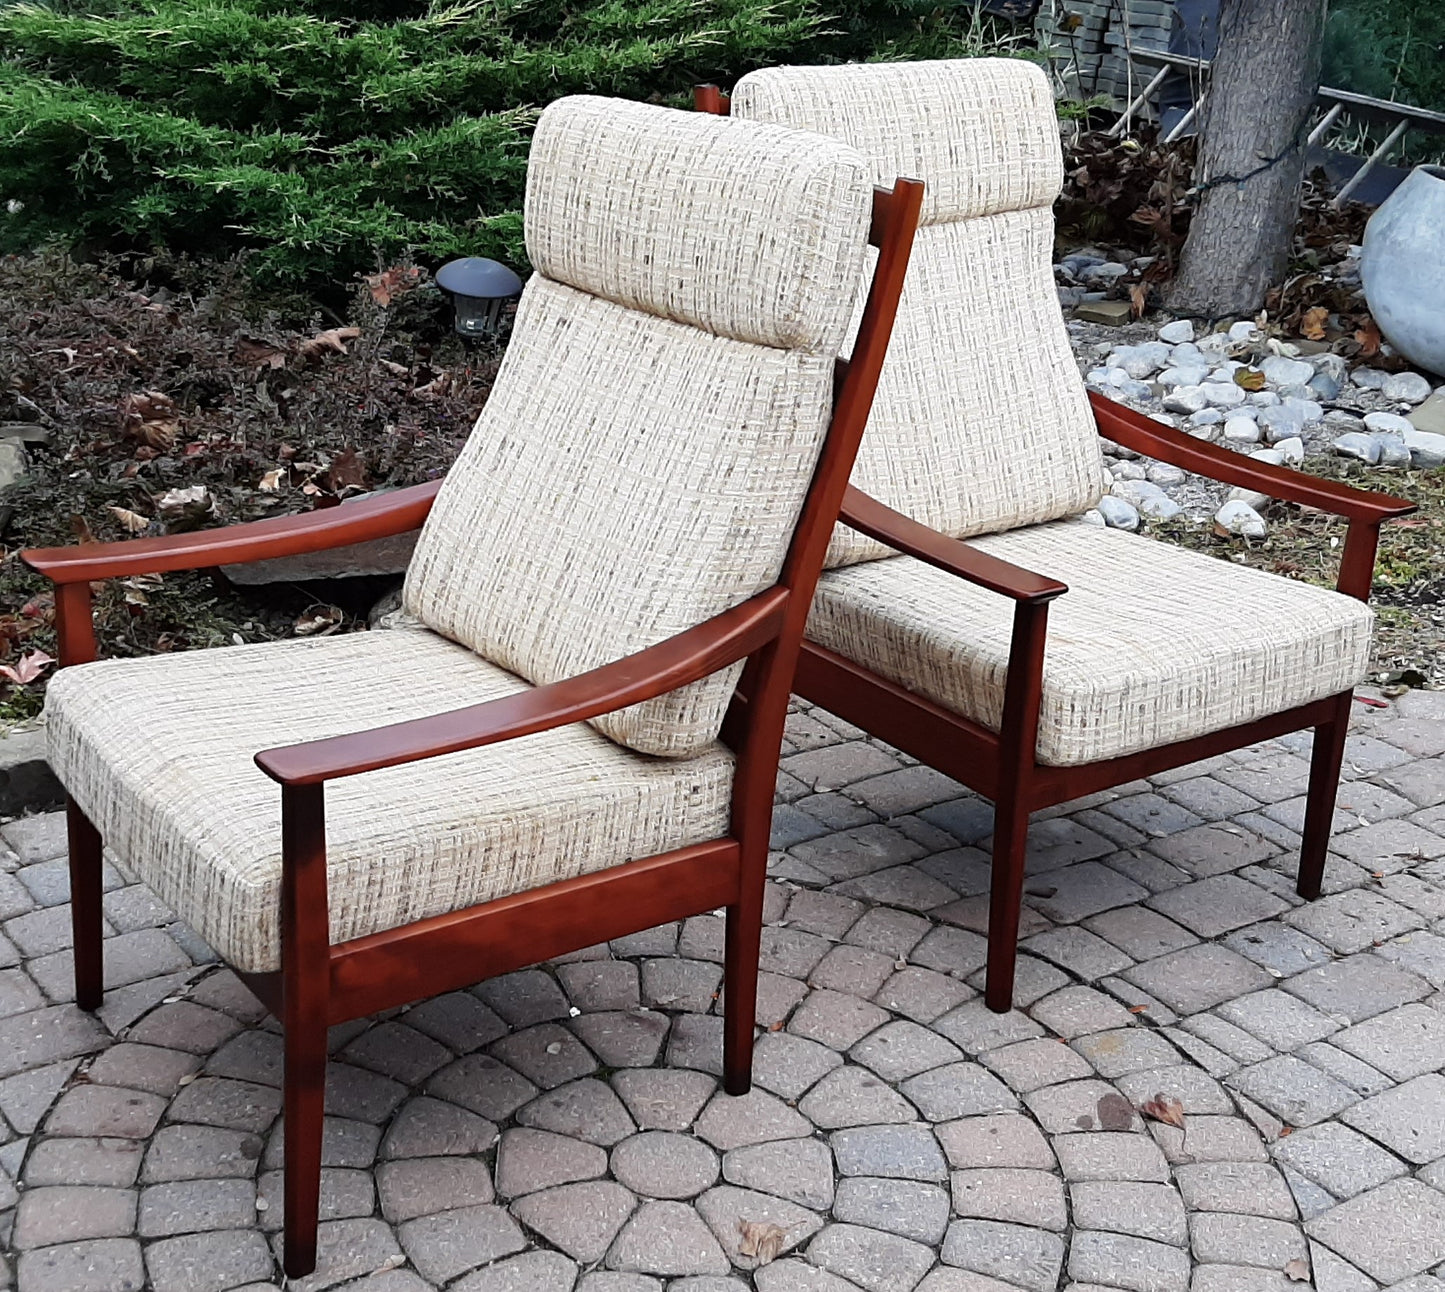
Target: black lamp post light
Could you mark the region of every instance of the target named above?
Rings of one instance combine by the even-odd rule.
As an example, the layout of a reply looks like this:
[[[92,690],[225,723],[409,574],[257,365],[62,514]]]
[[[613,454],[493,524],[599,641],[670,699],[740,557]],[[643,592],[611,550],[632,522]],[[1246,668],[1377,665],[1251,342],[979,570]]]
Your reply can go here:
[[[520,294],[523,282],[513,270],[494,260],[477,257],[467,257],[449,262],[437,271],[435,280],[438,286],[452,296],[455,312],[455,331],[463,337],[473,339],[493,335],[496,331],[504,303]]]

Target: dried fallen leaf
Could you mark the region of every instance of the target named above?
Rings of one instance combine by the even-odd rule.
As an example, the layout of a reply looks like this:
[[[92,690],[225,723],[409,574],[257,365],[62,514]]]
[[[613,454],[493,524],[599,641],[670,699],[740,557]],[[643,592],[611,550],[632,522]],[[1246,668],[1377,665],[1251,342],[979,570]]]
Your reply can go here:
[[[127,396],[120,404],[122,427],[125,434],[146,446],[164,453],[174,446],[180,431],[179,413],[172,399],[160,391],[150,390]]]
[[[168,517],[203,514],[211,509],[212,501],[205,486],[199,484],[182,488],[171,489],[156,497],[156,505],[159,511]]]
[[[1325,306],[1315,306],[1303,312],[1300,321],[1300,334],[1307,339],[1315,341],[1323,340],[1326,335],[1326,326],[1330,311]]]
[[[414,266],[393,266],[374,275],[367,276],[365,280],[376,303],[384,307],[388,306],[396,298],[407,293],[419,285],[422,275],[421,268]]]
[[[740,1234],[739,1251],[741,1255],[755,1258],[759,1265],[769,1264],[779,1255],[787,1238],[788,1230],[776,1224],[769,1222],[739,1220],[738,1225]]]
[[[314,337],[301,343],[298,351],[305,359],[318,359],[330,351],[346,355],[345,341],[355,339],[361,335],[360,329],[355,327],[343,327],[325,330]]]
[[[333,492],[339,493],[348,488],[365,486],[367,474],[365,463],[354,449],[347,448],[332,459],[328,472],[330,486]]]
[[[1128,287],[1132,317],[1137,320],[1142,318],[1147,309],[1148,299],[1148,286],[1143,283],[1136,283]]]
[[[258,484],[258,490],[265,492],[275,492],[279,490],[282,476],[286,474],[287,468],[277,468],[265,473]]]
[[[1368,359],[1377,355],[1383,342],[1383,338],[1379,329],[1372,319],[1354,333],[1354,339],[1360,346],[1360,357]]]
[[[296,620],[293,629],[297,636],[327,635],[336,630],[342,623],[343,613],[339,607],[328,605],[311,608]]]
[[[1181,1101],[1174,1097],[1158,1092],[1154,1098],[1141,1105],[1139,1111],[1147,1118],[1182,1129],[1185,1125],[1183,1107]]]
[[[116,518],[125,530],[131,533],[141,533],[150,525],[148,518],[134,511],[118,506],[111,505],[107,508]]]
[[[429,400],[438,399],[447,393],[451,383],[451,377],[449,373],[443,372],[426,384],[416,388],[413,393],[418,399]]]
[[[285,365],[287,354],[285,350],[271,343],[242,336],[236,340],[235,354],[238,361],[249,366],[279,369]]]
[[[1260,391],[1265,387],[1266,379],[1262,371],[1254,368],[1245,367],[1234,370],[1233,379],[1236,385],[1247,391]]]
[[[1307,1259],[1296,1257],[1287,1262],[1283,1268],[1283,1272],[1289,1280],[1294,1281],[1308,1282],[1310,1278],[1310,1268]]]
[[[73,514],[70,521],[72,533],[79,544],[93,544],[99,541],[83,515]]]
[[[20,657],[15,665],[0,665],[0,675],[17,685],[26,685],[38,679],[48,665],[52,664],[56,661],[43,651],[36,650]]]
[[[411,376],[411,370],[405,365],[389,360],[380,360],[380,366],[386,371],[396,376]]]

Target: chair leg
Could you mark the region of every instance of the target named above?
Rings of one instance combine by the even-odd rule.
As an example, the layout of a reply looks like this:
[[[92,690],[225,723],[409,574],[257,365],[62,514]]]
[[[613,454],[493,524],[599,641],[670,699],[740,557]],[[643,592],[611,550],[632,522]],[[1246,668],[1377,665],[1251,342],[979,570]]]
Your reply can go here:
[[[76,1000],[79,1008],[92,1011],[101,1004],[103,992],[102,899],[102,842],[100,834],[72,798],[67,796],[67,825]]]
[[[1301,855],[1297,881],[1297,894],[1308,900],[1317,899],[1320,894],[1346,740],[1351,712],[1353,693],[1348,691],[1337,698],[1333,717],[1315,728]]]
[[[284,1145],[284,1269],[289,1278],[298,1278],[314,1271],[316,1263],[325,1082],[327,1059],[327,1032],[323,1029],[291,1028],[285,1034]]]
[[[740,900],[727,908],[725,941],[724,1088],[729,1095],[745,1095],[751,1087],[752,1061],[762,918],[762,885],[745,885]]]
[[[1002,794],[995,804],[995,824],[991,874],[985,1000],[987,1008],[996,1013],[1008,1013],[1012,1007],[1029,818],[1026,799],[1016,786]]]

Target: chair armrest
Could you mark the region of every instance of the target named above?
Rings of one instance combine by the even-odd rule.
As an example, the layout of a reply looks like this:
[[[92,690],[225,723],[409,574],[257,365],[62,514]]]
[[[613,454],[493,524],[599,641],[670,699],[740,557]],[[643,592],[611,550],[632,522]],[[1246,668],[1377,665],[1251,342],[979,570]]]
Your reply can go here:
[[[22,551],[19,559],[60,586],[138,574],[206,568],[323,550],[403,533],[422,526],[442,482],[433,481],[331,508],[202,531],[119,542]]]
[[[1223,482],[1266,493],[1275,498],[1298,503],[1350,519],[1378,523],[1386,519],[1409,514],[1417,509],[1414,503],[1380,493],[1366,491],[1239,455],[1174,429],[1092,391],[1089,395],[1100,434],[1140,453]]]
[[[951,537],[947,537],[889,507],[850,485],[846,492],[840,516],[844,524],[910,556],[1015,601],[1039,605],[1067,592],[1067,585],[992,556]]]
[[[266,750],[254,756],[260,770],[286,787],[312,784],[492,744],[570,724],[636,704],[698,680],[750,654],[779,634],[789,598],[788,589],[777,586],[661,643],[577,676],[477,705],[373,729]]]

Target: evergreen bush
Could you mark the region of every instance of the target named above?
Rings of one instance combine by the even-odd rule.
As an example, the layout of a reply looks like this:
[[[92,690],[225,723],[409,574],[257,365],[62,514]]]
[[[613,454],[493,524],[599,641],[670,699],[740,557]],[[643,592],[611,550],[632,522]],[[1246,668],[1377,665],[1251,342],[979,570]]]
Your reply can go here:
[[[249,248],[251,269],[268,285],[307,288],[349,277],[409,249],[427,261],[471,253],[522,263],[520,205],[529,133],[539,110],[555,97],[583,91],[681,104],[694,80],[731,79],[759,65],[848,59],[936,57],[977,51],[985,32],[970,4],[940,9],[927,0],[562,0],[436,0],[430,5],[392,0],[59,0],[0,9],[0,250],[19,251],[54,237],[107,248],[161,246],[175,252],[225,253]]]

